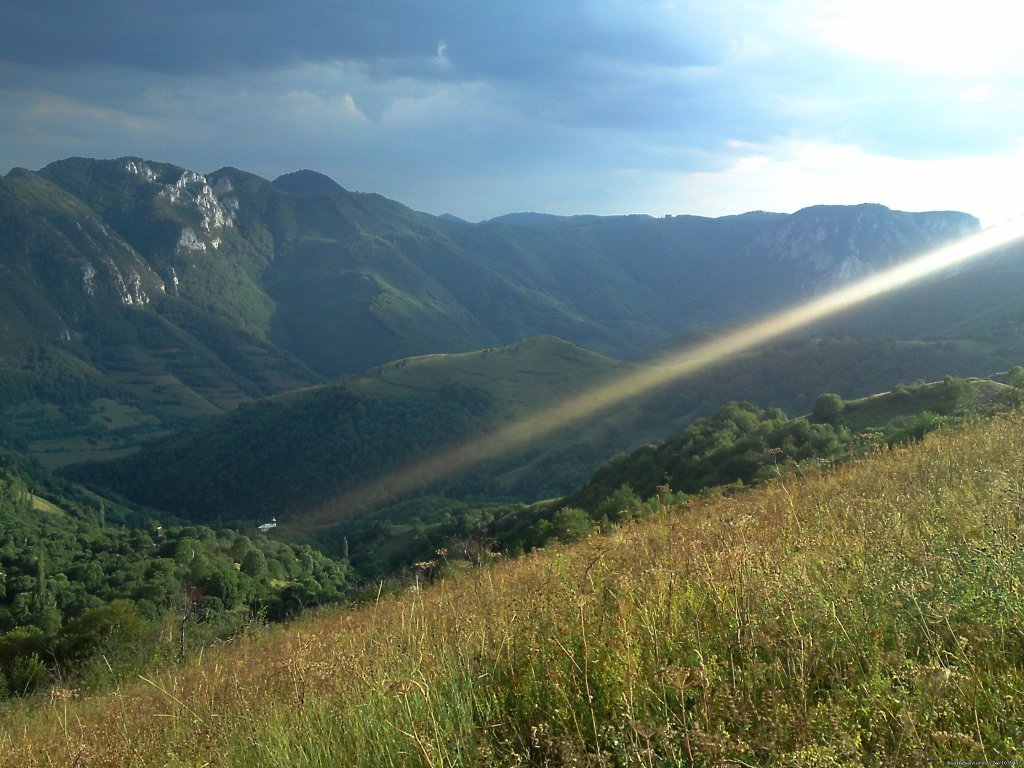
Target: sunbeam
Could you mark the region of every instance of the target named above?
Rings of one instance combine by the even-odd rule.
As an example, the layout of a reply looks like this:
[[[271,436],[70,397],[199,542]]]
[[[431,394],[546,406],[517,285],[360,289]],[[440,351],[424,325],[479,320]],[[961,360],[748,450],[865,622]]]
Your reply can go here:
[[[1000,248],[1024,236],[1024,219],[1022,215],[793,308],[766,317],[719,338],[664,357],[652,365],[640,368],[614,380],[589,389],[523,421],[499,428],[487,434],[410,465],[361,487],[304,516],[312,527],[327,525],[350,510],[394,500],[409,492],[457,473],[479,463],[507,453],[663,384],[683,378],[723,360],[857,305]]]

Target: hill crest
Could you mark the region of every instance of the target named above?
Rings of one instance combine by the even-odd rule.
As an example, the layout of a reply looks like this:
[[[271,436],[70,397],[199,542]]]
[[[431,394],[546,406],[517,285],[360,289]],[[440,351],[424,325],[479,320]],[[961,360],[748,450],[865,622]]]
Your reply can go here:
[[[272,183],[274,187],[286,193],[300,197],[324,197],[347,192],[344,188],[328,176],[319,172],[307,169],[303,169],[281,175],[274,179]]]

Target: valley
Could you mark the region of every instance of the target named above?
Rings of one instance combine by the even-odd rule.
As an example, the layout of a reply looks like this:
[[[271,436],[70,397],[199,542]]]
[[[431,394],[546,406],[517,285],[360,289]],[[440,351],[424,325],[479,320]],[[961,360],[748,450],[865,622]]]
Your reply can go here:
[[[798,583],[804,546],[840,557],[826,530],[847,524],[832,505],[779,512],[780,493],[806,493],[860,477],[956,440],[981,445],[989,427],[1013,442],[1024,385],[1024,265],[1016,243],[679,377],[665,367],[675,354],[731,335],[744,324],[886,269],[979,229],[975,218],[956,212],[909,214],[874,205],[812,207],[788,215],[760,212],[718,218],[512,214],[476,223],[419,213],[379,195],[352,192],[312,170],[268,180],[230,167],[206,174],[138,158],[68,159],[0,180],[0,421],[0,692],[13,718],[33,716],[31,700],[66,683],[96,693],[175,672],[204,675],[201,659],[218,643],[259,644],[298,631],[266,628],[328,605],[336,612],[299,620],[365,624],[376,611],[409,611],[493,575],[533,584],[542,570],[569,580],[545,594],[607,595],[631,572],[638,586],[674,560],[654,542],[669,528],[680,552],[710,546],[723,580],[699,598],[722,612],[726,592],[768,607],[769,597],[746,592],[726,560],[744,546],[730,527],[741,517],[778,532],[783,520],[800,519],[817,532],[761,553]],[[709,715],[695,726],[692,700],[652,688],[628,719],[641,731],[567,730],[565,708],[534,700],[513,681],[561,669],[569,691],[594,628],[558,608],[549,620],[563,629],[581,622],[576,650],[548,648],[547,667],[527,672],[490,643],[537,644],[511,625],[501,641],[472,628],[494,670],[507,662],[510,678],[472,708],[493,713],[502,735],[486,738],[461,714],[450,737],[471,763],[490,755],[609,754],[647,733],[649,754],[672,756],[681,727],[706,755],[719,757]],[[593,657],[615,691],[621,664],[672,664],[652,634],[681,631],[645,620],[604,641],[652,646],[636,657]],[[711,643],[732,677],[745,674],[754,623],[748,617]],[[908,630],[892,641],[921,676],[942,661],[932,625],[922,638]],[[579,557],[595,557],[585,572],[629,538],[651,557],[610,567],[603,582],[576,582]],[[892,742],[890,725],[857,721],[883,755],[918,754],[926,741]],[[805,716],[780,720],[779,743],[798,752],[816,730]],[[415,637],[386,629],[419,654],[465,666],[461,653],[427,644],[425,627]],[[586,411],[587,393],[646,379],[660,381]],[[229,728],[203,743],[219,759],[245,764]],[[292,734],[271,703],[258,717],[282,732],[281,753],[258,758],[291,760]],[[513,689],[547,718],[529,723],[497,702]],[[391,732],[375,746],[348,744],[384,760],[410,753]],[[784,683],[789,707],[798,685],[822,707],[828,686],[807,676]],[[704,707],[722,707],[706,661],[689,658],[684,667],[706,677]],[[39,743],[27,736],[0,742],[28,765]],[[612,722],[617,703],[606,701],[571,717]],[[922,508],[921,519],[958,542],[962,529]],[[136,754],[146,764],[180,743],[153,743]],[[353,705],[377,694],[323,688]],[[545,424],[575,401],[586,416]],[[991,706],[982,741],[1003,735]],[[76,761],[91,764],[88,741],[75,736]],[[762,625],[776,645],[793,641],[781,627]],[[735,754],[756,759],[769,747],[752,744]],[[375,687],[413,673],[384,670]],[[927,549],[919,557],[945,563],[948,551]],[[289,685],[327,685],[302,672]],[[866,560],[850,564],[853,579],[865,579]],[[967,517],[978,514],[967,496],[956,502]],[[916,723],[931,723],[929,712],[907,710]],[[850,723],[851,713],[838,705],[829,715]],[[887,558],[912,535],[903,527]],[[964,632],[989,620],[964,616]],[[415,739],[421,758],[437,744]],[[675,735],[657,746],[656,728]],[[1010,674],[989,659],[992,675]]]
[[[1024,221],[1017,181],[1024,173],[1024,46],[1013,3],[691,2],[364,2],[0,2],[0,768],[858,768],[1024,763]]]
[[[841,469],[803,467],[748,493],[713,492],[569,546],[557,545],[435,583],[373,598],[361,608],[313,615],[286,626],[249,634],[181,665],[120,681],[113,696],[64,687],[48,701],[18,703],[4,710],[0,742],[10,766],[57,765],[326,765],[563,764],[642,759],[651,764],[727,763],[892,765],[925,760],[1014,760],[1019,754],[1021,664],[1021,563],[1018,465],[1024,428],[1019,414],[929,436],[922,444],[881,451]]]

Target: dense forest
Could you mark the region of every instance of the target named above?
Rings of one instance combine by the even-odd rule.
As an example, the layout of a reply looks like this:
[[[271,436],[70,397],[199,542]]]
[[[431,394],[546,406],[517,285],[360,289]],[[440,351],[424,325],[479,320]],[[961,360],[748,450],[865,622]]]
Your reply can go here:
[[[199,427],[174,436],[152,451],[139,453],[116,462],[96,463],[66,469],[68,477],[114,488],[120,493],[159,509],[173,510],[195,522],[252,520],[286,515],[326,501],[368,479],[400,466],[403,461],[441,448],[454,439],[474,434],[486,425],[491,400],[480,390],[454,384],[442,387],[435,398],[413,401],[386,401],[354,393],[343,387],[320,388],[293,400],[297,407],[289,407],[289,396],[273,398],[242,406],[210,428]]]
[[[107,520],[107,503],[67,484],[61,487],[11,460],[0,463],[0,692],[20,695],[54,679],[83,679],[123,671],[156,658],[179,659],[198,646],[237,632],[249,623],[279,620],[296,615],[303,608],[340,601],[351,584],[351,570],[345,562],[334,560],[309,547],[289,545],[253,530],[251,535],[228,529],[215,530],[200,526],[162,526],[154,520],[134,528]]]

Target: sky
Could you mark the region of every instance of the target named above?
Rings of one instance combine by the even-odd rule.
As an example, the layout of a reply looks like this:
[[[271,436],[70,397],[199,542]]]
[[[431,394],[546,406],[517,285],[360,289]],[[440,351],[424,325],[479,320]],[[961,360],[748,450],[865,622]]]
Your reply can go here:
[[[755,210],[790,212],[809,205],[875,202],[904,210],[962,209],[993,225],[1024,211],[1024,55],[1016,3],[981,0],[965,3],[906,0],[821,1],[482,0],[0,0],[0,174],[16,166],[36,169],[65,156],[140,156],[206,173],[231,165],[269,178],[304,167],[324,172],[348,189],[379,193],[422,211],[478,220],[516,211],[576,214],[726,215]]]

